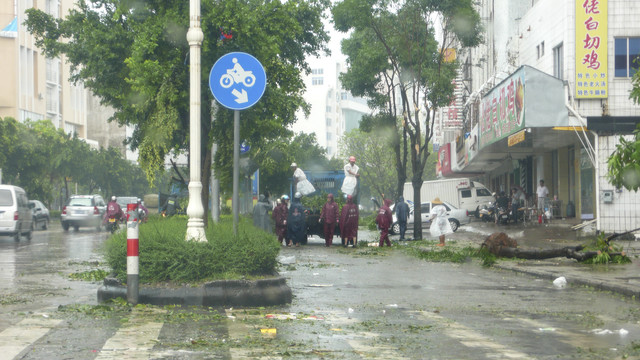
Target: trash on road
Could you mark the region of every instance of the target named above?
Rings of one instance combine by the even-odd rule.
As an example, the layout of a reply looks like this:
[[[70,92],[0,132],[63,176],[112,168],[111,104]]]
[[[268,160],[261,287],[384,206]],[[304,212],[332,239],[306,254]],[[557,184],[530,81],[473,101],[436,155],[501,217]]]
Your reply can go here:
[[[331,287],[334,285],[332,284],[311,284],[307,285],[307,287]]]
[[[288,314],[269,314],[265,315],[265,318],[269,319],[286,320],[295,319],[297,318],[296,314],[292,313]]]
[[[294,264],[296,261],[296,260],[295,256],[278,256],[277,261],[278,259],[278,262],[284,265]]]
[[[320,321],[324,320],[324,318],[317,316],[313,315],[301,317],[298,317],[298,315],[294,313],[290,313],[288,314],[269,314],[265,315],[266,320],[267,319],[284,320],[303,320]]]
[[[551,327],[546,327],[548,328],[539,328],[539,331],[544,332],[552,332],[556,331],[556,329]]]
[[[556,278],[553,282],[554,286],[557,288],[563,288],[566,286],[567,282],[565,277],[563,276]]]
[[[388,308],[398,308],[398,305],[396,304],[389,304],[385,306]]]
[[[618,333],[619,335],[624,336],[628,335],[628,330],[622,328],[619,330],[614,331],[607,329],[598,329],[600,328],[590,331],[593,333],[597,335],[606,335]]]
[[[275,328],[261,328],[260,331],[263,336],[274,337],[277,335],[277,329]]]

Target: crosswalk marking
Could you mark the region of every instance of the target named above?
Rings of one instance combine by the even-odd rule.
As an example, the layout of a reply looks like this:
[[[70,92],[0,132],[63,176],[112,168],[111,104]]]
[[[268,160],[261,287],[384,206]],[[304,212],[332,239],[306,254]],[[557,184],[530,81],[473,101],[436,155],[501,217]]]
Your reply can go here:
[[[50,319],[44,318],[32,318],[24,319],[15,325],[8,328],[0,333],[0,353],[4,359],[12,359],[18,356],[23,350],[43,336],[53,328],[57,326],[62,320]]]
[[[489,354],[488,357],[516,359],[532,359],[530,355],[513,350],[495,342],[488,338],[465,326],[450,320],[431,312],[421,311],[416,312],[424,318],[440,322],[447,322],[447,326],[443,327],[444,333],[448,336],[459,340],[464,345],[471,348],[477,348],[495,352],[493,354]]]
[[[142,359],[149,359],[152,354],[152,348],[156,343],[163,324],[162,322],[148,322],[148,317],[143,316],[138,310],[134,309],[129,319],[128,323],[121,328],[109,339],[105,343],[100,353],[96,358],[98,360],[121,359],[129,359],[133,360]],[[158,309],[156,311],[160,313],[166,311]],[[148,315],[149,309],[144,312]]]

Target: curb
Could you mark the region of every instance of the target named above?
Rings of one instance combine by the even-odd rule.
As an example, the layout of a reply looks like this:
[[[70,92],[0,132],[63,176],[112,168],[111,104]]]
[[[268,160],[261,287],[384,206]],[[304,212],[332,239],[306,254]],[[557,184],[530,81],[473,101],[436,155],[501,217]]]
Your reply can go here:
[[[592,279],[587,278],[556,273],[552,271],[537,270],[524,268],[516,266],[494,264],[493,267],[503,270],[507,270],[515,272],[553,280],[561,276],[564,276],[570,284],[574,284],[592,287],[599,290],[608,291],[637,299],[640,299],[640,290],[618,284],[613,284],[605,281]]]
[[[138,303],[142,304],[161,305],[221,306],[270,306],[291,303],[292,299],[292,292],[283,277],[251,281],[245,280],[224,280],[208,282],[198,287],[183,286],[178,288],[163,288],[140,286]],[[118,298],[127,298],[127,288],[119,280],[112,278],[106,278],[103,285],[97,291],[98,303],[102,303],[108,300]]]

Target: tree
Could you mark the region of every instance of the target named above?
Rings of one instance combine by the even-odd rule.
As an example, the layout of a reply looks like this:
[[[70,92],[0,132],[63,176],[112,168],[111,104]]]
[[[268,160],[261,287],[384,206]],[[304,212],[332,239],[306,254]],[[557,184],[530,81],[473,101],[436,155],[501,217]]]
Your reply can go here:
[[[364,132],[358,129],[354,129],[344,135],[340,141],[339,149],[342,157],[346,158],[351,155],[355,156],[360,170],[360,186],[369,188],[372,193],[375,193],[381,197],[393,199],[395,201],[400,194],[396,192],[395,183],[396,178],[393,152],[389,151],[390,147],[389,142],[394,135],[390,134],[391,128],[374,130],[369,133]]]
[[[68,188],[69,182],[80,183],[80,191],[91,193],[100,192],[108,194],[136,194],[141,195],[148,191],[149,186],[141,169],[123,158],[116,148],[92,150],[88,144],[74,135],[65,134],[62,129],[56,129],[49,120],[31,121],[20,123],[11,118],[0,119],[0,152],[0,168],[3,168],[3,181],[21,186],[26,190],[29,198],[38,199],[50,206],[57,190],[65,189],[64,198],[70,193]]]
[[[346,87],[355,95],[366,96],[394,121],[401,114],[402,142],[409,142],[409,161],[413,173],[411,179],[414,189],[414,203],[420,203],[420,189],[427,160],[430,154],[429,143],[433,135],[433,125],[437,109],[449,104],[453,95],[454,84],[458,63],[445,59],[445,52],[455,47],[471,47],[480,43],[480,17],[473,7],[471,0],[408,0],[404,1],[374,0],[343,0],[335,5],[332,10],[333,18],[337,29],[344,32],[352,30],[351,36],[343,42],[342,48],[347,57],[349,68],[346,74],[341,78]],[[407,153],[403,153],[404,146],[399,143],[394,148],[398,173],[398,190],[403,185],[406,178]],[[414,222],[414,236],[421,239],[422,229],[421,222]],[[415,207],[415,217],[421,217],[420,207]],[[436,33],[442,35],[436,39]]]
[[[319,146],[316,139],[315,134],[298,133],[291,139],[284,137],[279,139],[257,149],[252,149],[252,159],[255,164],[260,164],[260,176],[261,186],[264,191],[274,194],[288,194],[290,182],[292,175],[290,164],[295,161],[303,170],[338,170],[342,169],[342,165],[336,166],[336,161],[327,160],[325,149]]]
[[[101,99],[101,104],[115,108],[113,119],[120,124],[134,127],[133,137],[128,141],[131,148],[139,150],[139,161],[151,182],[164,165],[165,157],[171,150],[177,154],[188,150],[189,102],[189,70],[187,58],[189,51],[186,35],[189,17],[189,1],[78,0],[78,6],[64,19],[56,19],[37,9],[29,9],[26,24],[47,56],[65,55],[74,70],[72,80],[80,81]],[[201,18],[205,41],[202,45],[202,104],[210,104],[213,99],[208,89],[208,71],[217,59],[228,52],[245,51],[260,60],[268,76],[267,86],[263,98],[251,108],[242,112],[241,137],[254,147],[287,135],[286,126],[294,122],[296,109],[309,110],[302,97],[304,86],[300,73],[310,70],[305,61],[307,54],[319,55],[324,49],[328,36],[323,28],[322,15],[328,4],[327,0],[291,0],[286,2],[261,0],[230,0],[221,2],[207,1],[202,3]],[[208,184],[212,160],[218,174],[232,173],[233,145],[233,112],[220,107],[214,111],[208,106],[202,106],[201,122],[202,146],[202,184]],[[219,144],[216,159],[210,159],[212,142]],[[208,186],[203,186],[203,202],[208,204]],[[221,31],[232,35],[232,39],[221,39]],[[210,122],[213,111],[215,123]]]

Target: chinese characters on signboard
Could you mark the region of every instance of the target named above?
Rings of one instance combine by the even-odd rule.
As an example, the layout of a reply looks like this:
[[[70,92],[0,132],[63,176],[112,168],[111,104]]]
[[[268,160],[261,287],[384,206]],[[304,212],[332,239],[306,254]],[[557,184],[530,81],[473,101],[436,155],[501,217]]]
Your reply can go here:
[[[607,16],[607,0],[576,0],[576,93],[575,98],[606,98],[608,94],[608,85]]]
[[[525,93],[525,81],[524,72],[521,70],[515,73],[485,96],[482,99],[480,111],[480,133],[479,140],[481,148],[514,133],[524,127]]]
[[[460,82],[457,78],[452,83],[454,86],[454,96],[448,106],[443,109],[443,129],[459,129],[463,127],[463,117],[461,111],[462,107],[462,103]]]

